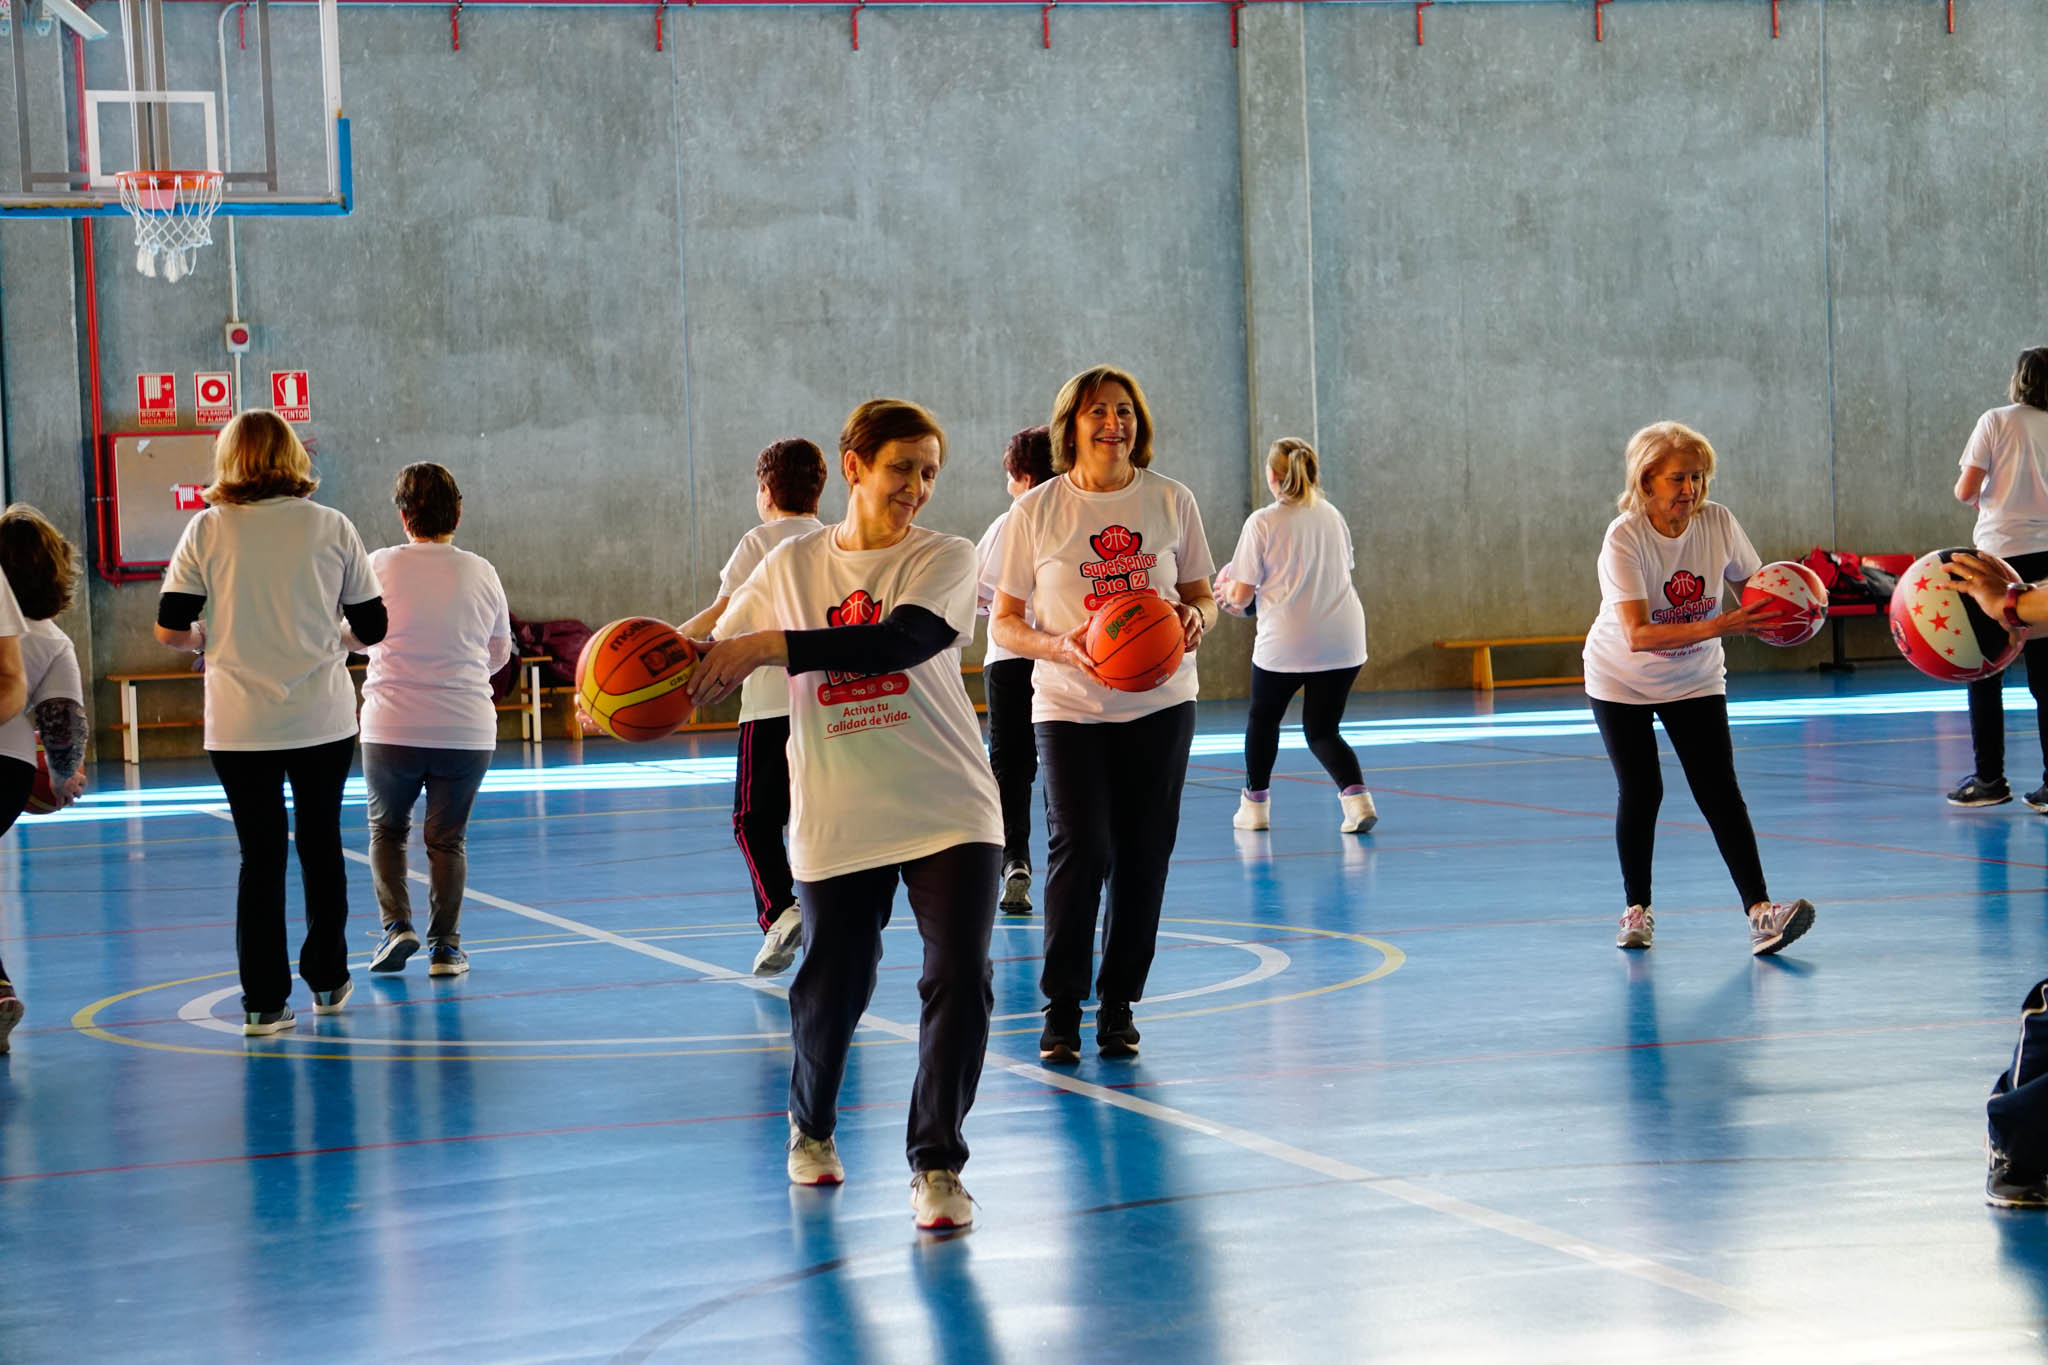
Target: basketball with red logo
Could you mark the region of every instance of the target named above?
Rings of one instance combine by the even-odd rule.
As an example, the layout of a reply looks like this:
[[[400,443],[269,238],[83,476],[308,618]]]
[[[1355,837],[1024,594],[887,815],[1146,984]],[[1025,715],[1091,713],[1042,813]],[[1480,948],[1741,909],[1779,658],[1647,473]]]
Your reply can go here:
[[[667,736],[688,719],[693,706],[685,686],[698,656],[695,646],[674,628],[656,619],[635,617],[612,622],[593,635],[579,656],[576,672],[577,693],[585,713],[605,733],[626,741],[648,741]]]
[[[1828,592],[1815,571],[1798,562],[1780,561],[1763,565],[1744,587],[1741,597],[1743,607],[1766,607],[1768,625],[1756,632],[1757,638],[1772,646],[1787,647],[1800,645],[1815,637],[1827,620]]]
[[[1901,575],[1892,596],[1889,612],[1892,637],[1905,658],[1923,673],[1940,681],[1968,682],[1994,675],[2005,668],[2019,654],[2023,641],[1983,611],[1951,582],[1944,566],[1957,549],[1933,551],[1919,558]]]
[[[1156,594],[1135,592],[1118,595],[1095,610],[1089,625],[1085,644],[1098,673],[1109,686],[1127,692],[1146,692],[1166,682],[1176,671],[1184,654],[1185,632],[1174,607]]]
[[[62,807],[55,793],[44,753],[39,747],[36,754],[36,771],[24,809],[26,814],[41,814],[52,813]]]

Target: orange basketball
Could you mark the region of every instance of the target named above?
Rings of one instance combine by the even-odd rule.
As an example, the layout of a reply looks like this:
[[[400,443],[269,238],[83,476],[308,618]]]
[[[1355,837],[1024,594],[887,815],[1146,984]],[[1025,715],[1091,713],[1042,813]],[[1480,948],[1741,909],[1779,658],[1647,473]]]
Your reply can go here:
[[[1185,633],[1175,609],[1164,599],[1148,591],[1117,595],[1095,611],[1086,638],[1088,652],[1103,680],[1120,691],[1141,692],[1158,687],[1174,674],[1184,654]]]
[[[45,755],[39,746],[36,756],[36,774],[24,809],[26,814],[38,814],[51,813],[61,808],[54,790]]]
[[[670,626],[655,619],[635,617],[609,623],[591,637],[579,657],[576,670],[577,692],[587,716],[606,733],[628,742],[654,740],[670,734],[689,717],[693,706],[685,687],[698,655],[694,645]]]

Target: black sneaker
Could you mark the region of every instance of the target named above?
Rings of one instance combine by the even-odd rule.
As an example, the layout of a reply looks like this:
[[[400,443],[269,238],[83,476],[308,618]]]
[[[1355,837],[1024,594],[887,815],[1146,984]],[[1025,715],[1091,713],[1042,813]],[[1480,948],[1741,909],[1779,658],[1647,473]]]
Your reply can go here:
[[[1960,807],[1982,807],[2008,803],[2012,799],[2008,782],[2003,777],[1986,780],[1973,774],[1946,795],[1948,803]]]
[[[2026,805],[2037,813],[2048,814],[2048,780],[2042,786],[2027,794],[2022,798]]]
[[[1129,1058],[1137,1055],[1140,1035],[1133,1022],[1131,1006],[1127,1002],[1103,1001],[1098,1008],[1097,1025],[1098,1048],[1101,1055],[1110,1058]]]
[[[1014,915],[1029,915],[1032,910],[1030,891],[1032,876],[1030,867],[1021,861],[1013,861],[1003,868],[1001,896],[998,907],[1003,914]]]
[[[1986,1183],[1987,1203],[2004,1208],[2048,1208],[2048,1177],[2015,1171],[2007,1157],[1995,1149],[1991,1153]]]
[[[1042,1060],[1064,1063],[1074,1063],[1080,1060],[1080,1035],[1081,1009],[1078,1001],[1053,1001],[1045,1009],[1047,1021],[1039,1043],[1039,1055]]]

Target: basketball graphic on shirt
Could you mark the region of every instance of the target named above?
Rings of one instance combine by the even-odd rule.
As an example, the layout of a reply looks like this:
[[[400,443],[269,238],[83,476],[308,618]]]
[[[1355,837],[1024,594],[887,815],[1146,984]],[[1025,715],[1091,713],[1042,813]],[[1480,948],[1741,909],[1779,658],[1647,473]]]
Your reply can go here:
[[[1093,613],[1115,597],[1128,593],[1153,591],[1150,573],[1157,566],[1158,556],[1142,552],[1143,534],[1121,524],[1110,524],[1088,537],[1088,543],[1096,558],[1081,565],[1080,570],[1090,589],[1083,602],[1084,610]]]
[[[1673,608],[1682,608],[1701,599],[1704,593],[1704,582],[1699,576],[1688,570],[1678,570],[1665,585],[1663,591]]]
[[[1957,549],[1930,552],[1914,562],[1900,577],[1889,607],[1891,634],[1904,657],[1924,674],[1941,681],[1968,682],[1998,674],[2018,655],[2024,641],[1986,614],[1952,583],[1944,566]]]
[[[1767,607],[1771,624],[1756,632],[1756,637],[1773,646],[1788,647],[1803,644],[1818,633],[1827,620],[1827,591],[1816,572],[1802,563],[1781,561],[1763,565],[1744,588],[1741,597],[1743,607]]]
[[[906,673],[861,674],[827,671],[824,682],[817,688],[817,700],[822,705],[840,705],[906,693],[909,689],[909,679]],[[825,612],[828,627],[871,625],[880,622],[884,614],[881,602],[865,589],[857,589]]]
[[[602,731],[625,741],[648,741],[669,735],[688,718],[694,707],[685,688],[698,656],[694,644],[659,619],[634,617],[612,622],[592,636],[578,657],[575,686],[585,712]]]

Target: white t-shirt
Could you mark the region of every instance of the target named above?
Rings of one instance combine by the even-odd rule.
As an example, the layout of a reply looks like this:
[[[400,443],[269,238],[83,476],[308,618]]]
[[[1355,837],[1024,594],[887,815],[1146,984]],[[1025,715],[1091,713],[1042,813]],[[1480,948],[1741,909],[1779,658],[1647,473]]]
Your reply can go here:
[[[1650,625],[1707,620],[1719,614],[1725,583],[1742,583],[1762,566],[1758,555],[1729,510],[1712,501],[1701,504],[1683,534],[1676,538],[1663,537],[1640,511],[1617,516],[1607,529],[1598,564],[1603,601],[1583,647],[1587,695],[1599,700],[1635,704],[1652,704],[1726,693],[1724,651],[1719,637],[1671,650],[1632,651],[1618,610],[1621,602],[1645,601]]]
[[[1975,547],[2000,556],[2048,551],[2048,412],[2022,403],[1989,410],[1981,416],[1961,457],[1960,467],[1984,470],[1986,475],[1978,501],[1978,516],[1972,538]]]
[[[1023,657],[1003,648],[994,640],[990,610],[997,587],[996,580],[1002,543],[1002,534],[1010,516],[1010,509],[1006,510],[993,520],[976,546],[977,612],[991,622],[985,646],[982,666]],[[1027,624],[1036,626],[1034,614],[1027,608],[1024,617]]]
[[[281,497],[248,504],[224,504],[203,509],[188,522],[168,566],[161,591],[205,596],[205,749],[267,751],[331,743],[356,733],[355,694],[346,669],[339,608],[379,598],[380,589],[357,530],[344,514],[302,498]]]
[[[368,561],[381,588],[390,627],[382,642],[367,647],[369,662],[364,686],[360,736],[365,743],[454,750],[490,750],[496,747],[497,715],[490,679],[511,655],[511,634],[507,603],[497,572],[487,560],[449,544],[416,542],[379,549]]]
[[[819,518],[809,515],[774,519],[752,528],[741,539],[721,572],[720,595],[730,599],[773,548],[786,540],[821,529]],[[782,668],[761,668],[747,678],[742,687],[740,721],[744,723],[789,715],[787,676]]]
[[[82,681],[74,647],[69,637],[50,620],[27,622],[19,640],[28,698],[28,710],[0,726],[0,755],[32,765],[36,762],[36,732],[29,712],[41,702],[62,698],[84,703]],[[8,595],[9,606],[13,605],[11,591]]]
[[[1351,578],[1354,560],[1351,536],[1343,515],[1326,497],[1295,503],[1277,502],[1250,514],[1227,568],[1232,581],[1258,589],[1253,664],[1270,672],[1307,673],[1361,666],[1367,657],[1365,615]]]
[[[717,627],[720,638],[758,630],[799,630],[878,622],[901,606],[919,606],[944,620],[956,633],[954,644],[905,672],[871,675],[812,672],[789,677],[791,804],[788,832],[790,865],[797,880],[811,882],[919,858],[963,843],[1002,843],[999,797],[960,671],[960,646],[972,635],[975,597],[974,548],[967,540],[913,526],[899,544],[882,550],[844,551],[834,544],[835,528],[822,529],[778,545],[734,595]]]
[[[1169,602],[1179,602],[1177,583],[1212,577],[1214,568],[1194,496],[1183,484],[1141,468],[1123,489],[1104,493],[1082,491],[1065,474],[1037,486],[1014,501],[997,555],[996,589],[1029,603],[1039,629],[1061,635],[1083,625],[1100,605],[1121,592],[1150,590]],[[1071,665],[1038,660],[1033,669],[1033,721],[1115,722],[1136,719],[1195,698],[1199,688],[1195,655],[1188,655],[1166,683],[1148,692],[1128,693],[1100,686]]]

